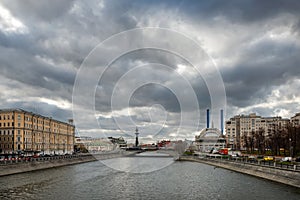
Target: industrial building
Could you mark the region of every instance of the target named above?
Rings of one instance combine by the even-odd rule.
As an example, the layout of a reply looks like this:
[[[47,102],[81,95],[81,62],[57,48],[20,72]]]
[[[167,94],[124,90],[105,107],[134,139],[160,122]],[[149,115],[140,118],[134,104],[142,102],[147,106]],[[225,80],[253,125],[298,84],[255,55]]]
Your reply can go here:
[[[201,130],[199,135],[196,135],[194,145],[196,146],[196,150],[202,152],[210,152],[215,149],[217,149],[224,148],[226,145],[226,141],[223,134],[223,110],[220,111],[220,115],[221,121],[220,119],[221,124],[220,125],[220,129],[212,127],[210,129],[210,112],[208,108],[207,111],[207,124],[206,128]]]

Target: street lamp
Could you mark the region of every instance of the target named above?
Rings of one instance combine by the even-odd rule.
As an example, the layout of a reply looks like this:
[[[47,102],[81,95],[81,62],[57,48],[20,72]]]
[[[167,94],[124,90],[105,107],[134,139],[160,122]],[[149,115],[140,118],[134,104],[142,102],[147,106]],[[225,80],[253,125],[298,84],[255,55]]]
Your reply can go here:
[[[290,148],[290,157],[293,157],[292,148],[293,150],[292,144],[292,140],[293,139],[289,138]]]
[[[63,148],[63,154],[65,154],[65,141],[64,139]]]

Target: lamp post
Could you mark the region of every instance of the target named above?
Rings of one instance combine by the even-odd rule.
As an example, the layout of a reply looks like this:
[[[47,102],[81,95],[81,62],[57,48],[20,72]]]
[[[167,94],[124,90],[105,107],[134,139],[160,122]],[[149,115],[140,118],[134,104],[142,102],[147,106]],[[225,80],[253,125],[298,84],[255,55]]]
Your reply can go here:
[[[292,144],[292,140],[293,139],[289,138],[290,148],[290,157],[293,157],[292,149],[293,150]]]
[[[65,154],[65,141],[64,139],[63,148],[63,154]]]

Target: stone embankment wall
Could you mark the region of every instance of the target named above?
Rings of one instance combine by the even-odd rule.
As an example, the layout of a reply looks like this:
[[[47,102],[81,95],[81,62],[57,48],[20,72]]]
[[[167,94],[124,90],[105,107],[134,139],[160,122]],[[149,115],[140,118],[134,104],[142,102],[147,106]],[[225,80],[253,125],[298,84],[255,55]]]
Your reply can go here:
[[[33,159],[30,161],[11,161],[1,162],[0,167],[0,176],[11,175],[11,174],[22,173],[32,171],[45,169],[64,166],[94,161],[114,158],[126,156],[131,155],[137,153],[135,152],[118,151],[116,152],[109,152],[105,153],[91,154],[71,156],[61,156],[55,157],[37,158]]]
[[[96,160],[93,156],[89,155],[87,156],[81,156],[69,158],[60,159],[56,159],[42,160],[37,159],[34,161],[25,161],[16,163],[12,163],[8,162],[9,163],[5,164],[0,165],[0,176],[10,175],[13,174],[26,172],[51,168],[82,163],[87,162],[94,161]]]
[[[211,160],[203,159],[188,157],[181,157],[177,160],[180,161],[193,161],[202,163],[234,171],[262,178],[281,183],[300,188],[300,172],[289,170],[285,170],[268,167],[253,165],[245,163],[231,162],[229,162],[225,160],[217,160],[215,159]]]

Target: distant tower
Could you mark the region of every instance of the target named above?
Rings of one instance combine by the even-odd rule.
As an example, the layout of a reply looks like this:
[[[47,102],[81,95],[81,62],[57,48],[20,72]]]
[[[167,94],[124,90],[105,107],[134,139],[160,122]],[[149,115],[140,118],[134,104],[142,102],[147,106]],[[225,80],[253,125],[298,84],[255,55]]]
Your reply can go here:
[[[139,144],[138,137],[139,133],[138,132],[138,128],[136,126],[136,133],[135,131],[136,139],[135,146],[137,147]]]
[[[207,110],[207,116],[206,114],[207,118],[207,121],[206,119],[207,124],[206,128],[209,128],[210,118],[209,120],[210,116],[210,112],[208,108]]]
[[[224,118],[223,109],[221,109],[220,112],[220,121],[221,125],[220,126],[222,135],[224,131]]]

